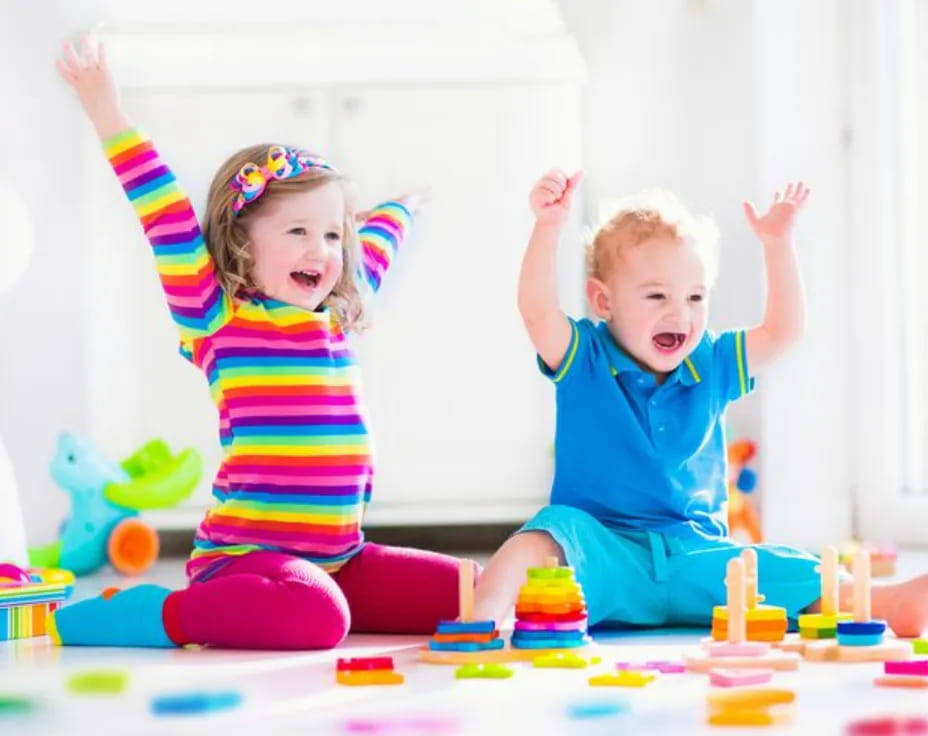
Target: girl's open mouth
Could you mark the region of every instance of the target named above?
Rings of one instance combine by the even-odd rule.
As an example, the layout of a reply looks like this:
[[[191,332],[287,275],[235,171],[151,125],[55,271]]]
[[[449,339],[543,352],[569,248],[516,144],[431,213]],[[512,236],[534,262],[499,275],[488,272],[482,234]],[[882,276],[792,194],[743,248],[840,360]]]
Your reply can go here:
[[[291,278],[300,286],[305,288],[312,289],[317,287],[321,279],[322,274],[320,272],[313,270],[303,270],[299,271],[295,271],[290,274]]]

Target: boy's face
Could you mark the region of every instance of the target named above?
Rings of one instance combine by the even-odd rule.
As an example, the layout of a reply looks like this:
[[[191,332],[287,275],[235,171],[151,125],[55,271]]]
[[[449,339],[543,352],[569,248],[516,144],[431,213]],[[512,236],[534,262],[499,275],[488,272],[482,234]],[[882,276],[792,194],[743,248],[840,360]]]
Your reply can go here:
[[[620,248],[615,255],[604,280],[588,279],[587,295],[595,313],[607,322],[616,341],[642,368],[663,376],[675,369],[698,345],[706,326],[708,310],[708,289],[705,266],[699,252],[691,245],[669,237],[657,237],[633,246]]]

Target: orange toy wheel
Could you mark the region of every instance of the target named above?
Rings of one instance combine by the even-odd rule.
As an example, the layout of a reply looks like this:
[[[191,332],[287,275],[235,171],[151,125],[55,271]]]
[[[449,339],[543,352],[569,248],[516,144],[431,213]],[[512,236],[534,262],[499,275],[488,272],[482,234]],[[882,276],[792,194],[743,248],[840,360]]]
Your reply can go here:
[[[116,525],[110,535],[108,542],[108,556],[111,564],[118,572],[128,575],[138,575],[147,570],[155,561],[159,552],[159,540],[156,531],[137,518],[127,518]]]

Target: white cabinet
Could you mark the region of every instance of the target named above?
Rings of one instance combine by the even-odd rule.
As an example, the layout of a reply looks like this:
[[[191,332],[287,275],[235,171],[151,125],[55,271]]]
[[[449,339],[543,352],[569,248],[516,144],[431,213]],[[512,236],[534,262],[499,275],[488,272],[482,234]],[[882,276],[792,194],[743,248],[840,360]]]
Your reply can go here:
[[[521,257],[531,225],[526,193],[534,179],[554,162],[579,161],[578,90],[558,85],[361,88],[337,92],[333,137],[340,165],[356,175],[363,202],[416,185],[428,185],[433,195],[413,237],[376,300],[373,328],[357,342],[378,446],[377,503],[452,507],[543,502],[550,485],[553,391],[535,372],[533,353],[516,310],[516,287]],[[578,307],[580,272],[576,267],[563,290],[571,307]]]
[[[552,389],[539,374],[515,305],[518,269],[531,224],[526,194],[535,178],[553,165],[580,165],[580,85],[561,78],[508,79],[502,72],[499,78],[450,83],[364,82],[265,85],[259,88],[189,84],[147,86],[136,81],[124,97],[135,122],[149,132],[201,213],[209,180],[220,162],[236,148],[259,142],[285,142],[322,153],[354,181],[361,206],[423,186],[430,190],[430,203],[372,305],[373,327],[356,340],[377,445],[377,478],[368,523],[472,522],[522,519],[545,500],[550,486],[554,407]],[[88,151],[90,226],[97,248],[87,271],[92,285],[91,430],[101,446],[127,452],[151,436],[162,436],[177,445],[196,445],[207,458],[208,477],[219,463],[216,418],[202,375],[176,355],[177,341],[140,230],[95,147]],[[562,257],[562,297],[567,309],[579,311],[582,305],[582,254],[576,225]],[[192,526],[209,500],[210,477],[205,478],[195,500],[184,509],[154,518],[162,526]]]

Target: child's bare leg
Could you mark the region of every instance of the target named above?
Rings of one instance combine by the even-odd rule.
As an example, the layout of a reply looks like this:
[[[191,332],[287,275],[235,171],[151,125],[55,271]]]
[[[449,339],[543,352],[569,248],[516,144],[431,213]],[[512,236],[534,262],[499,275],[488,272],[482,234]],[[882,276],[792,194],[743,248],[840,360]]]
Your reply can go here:
[[[873,585],[871,589],[871,613],[874,619],[885,619],[896,635],[903,637],[919,637],[928,627],[928,574],[924,574],[904,582],[891,584]],[[853,581],[840,584],[841,611],[853,611]],[[820,611],[820,600],[808,608],[812,612]]]
[[[526,581],[526,568],[531,567],[542,567],[547,557],[556,557],[561,565],[565,563],[562,549],[547,532],[527,531],[510,537],[493,556],[481,574],[475,589],[474,616],[478,620],[493,620],[499,623],[506,617],[516,600],[520,586]]]

